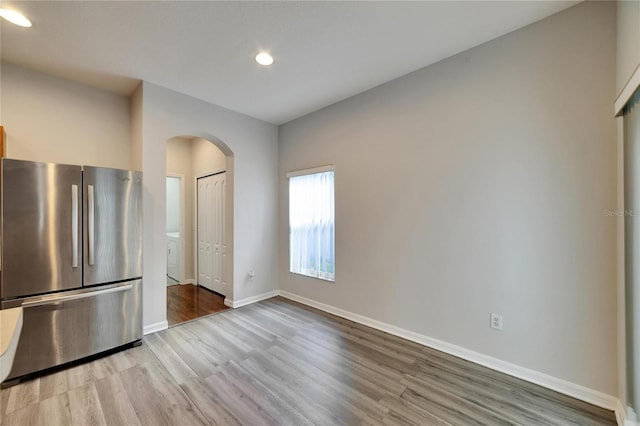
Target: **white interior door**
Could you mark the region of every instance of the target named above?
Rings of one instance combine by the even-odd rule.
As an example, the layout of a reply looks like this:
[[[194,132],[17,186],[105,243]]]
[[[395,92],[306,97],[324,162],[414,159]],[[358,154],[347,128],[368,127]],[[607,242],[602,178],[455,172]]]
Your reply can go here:
[[[225,207],[226,173],[225,172],[197,179],[198,180],[198,284],[226,296],[228,292],[228,281],[226,277],[226,264],[227,248],[225,226]]]
[[[213,239],[212,232],[212,207],[213,203],[212,194],[212,177],[204,177],[197,180],[198,191],[197,192],[197,227],[198,249],[198,284],[207,288],[213,290],[212,267],[213,261],[211,248]]]
[[[212,176],[213,222],[213,230],[212,234],[213,240],[213,268],[212,272],[213,278],[213,290],[223,295],[227,296],[227,282],[225,270],[226,258],[225,212],[225,200],[226,178],[226,173],[221,173],[216,175]]]

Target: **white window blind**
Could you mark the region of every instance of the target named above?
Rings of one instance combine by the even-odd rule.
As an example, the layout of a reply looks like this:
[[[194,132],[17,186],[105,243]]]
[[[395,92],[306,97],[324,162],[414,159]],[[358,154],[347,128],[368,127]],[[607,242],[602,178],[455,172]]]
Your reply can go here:
[[[324,167],[320,169],[311,169],[307,175],[302,171],[288,174],[289,180],[289,211],[290,233],[290,272],[331,281],[335,280],[334,220],[334,172],[331,167]]]

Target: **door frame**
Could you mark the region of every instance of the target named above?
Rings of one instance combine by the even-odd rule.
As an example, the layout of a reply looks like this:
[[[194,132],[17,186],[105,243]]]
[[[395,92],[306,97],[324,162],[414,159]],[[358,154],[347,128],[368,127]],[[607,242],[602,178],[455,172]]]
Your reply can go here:
[[[186,261],[185,250],[186,252],[186,242],[185,231],[186,225],[185,210],[185,175],[167,171],[165,179],[165,186],[167,177],[178,178],[180,182],[179,186],[180,188],[180,211],[179,229],[180,237],[180,254],[179,259],[180,265],[179,284],[187,284],[186,279],[185,265]],[[165,275],[167,275],[168,269],[168,259],[165,259],[166,267]],[[165,207],[166,205],[166,192],[165,194]],[[166,230],[165,232],[165,238],[166,236]]]
[[[194,277],[195,285],[199,287],[199,278],[198,259],[199,255],[198,248],[199,232],[198,225],[198,179],[204,178],[209,176],[226,173],[226,166],[225,169],[215,169],[214,171],[198,174],[194,178],[193,182],[194,200],[193,212],[194,236],[193,240],[194,260],[193,258],[194,266]],[[222,226],[226,226],[226,221]],[[225,300],[229,296],[224,296]]]

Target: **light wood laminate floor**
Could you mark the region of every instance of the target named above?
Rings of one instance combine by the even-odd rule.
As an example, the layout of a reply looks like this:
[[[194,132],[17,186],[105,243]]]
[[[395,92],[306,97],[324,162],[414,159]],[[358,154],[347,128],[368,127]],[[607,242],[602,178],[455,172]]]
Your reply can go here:
[[[145,337],[141,346],[24,383],[1,391],[1,425],[210,425],[455,425],[614,425],[614,413],[382,332],[279,298],[274,299],[205,317]]]

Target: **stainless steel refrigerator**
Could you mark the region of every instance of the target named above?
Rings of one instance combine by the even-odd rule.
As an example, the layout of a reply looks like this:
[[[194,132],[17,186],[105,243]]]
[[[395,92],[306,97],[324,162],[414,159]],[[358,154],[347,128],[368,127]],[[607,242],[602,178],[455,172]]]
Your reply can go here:
[[[142,254],[142,176],[140,172],[102,168],[2,159],[0,167],[0,219],[1,223],[0,286],[1,309],[23,306],[23,326],[12,370],[4,385],[18,381],[21,377],[139,341],[142,336],[141,298]]]

